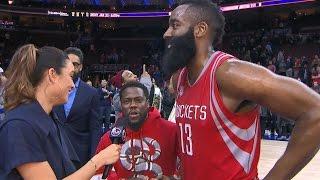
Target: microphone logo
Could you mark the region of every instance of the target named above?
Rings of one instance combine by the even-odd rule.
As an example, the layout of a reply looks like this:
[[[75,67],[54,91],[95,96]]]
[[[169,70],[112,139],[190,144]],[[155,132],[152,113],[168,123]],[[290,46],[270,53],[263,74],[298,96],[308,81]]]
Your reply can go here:
[[[115,140],[119,142],[116,143],[123,144],[125,141],[126,133],[124,127],[120,126],[118,127],[113,127],[111,130],[110,134],[110,138],[112,142],[115,142]]]
[[[114,127],[111,131],[111,136],[120,136],[122,132],[122,130],[120,128],[116,127]]]

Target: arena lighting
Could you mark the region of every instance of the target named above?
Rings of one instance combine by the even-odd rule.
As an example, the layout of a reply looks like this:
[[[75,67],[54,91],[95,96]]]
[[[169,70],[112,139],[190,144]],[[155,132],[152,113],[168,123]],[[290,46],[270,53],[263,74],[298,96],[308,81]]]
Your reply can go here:
[[[171,12],[137,12],[115,13],[110,13],[90,11],[72,11],[67,9],[61,10],[51,10],[39,9],[35,11],[34,9],[31,10],[27,8],[22,10],[16,9],[13,7],[9,9],[8,7],[0,5],[0,12],[20,14],[41,15],[55,16],[62,17],[87,18],[138,18],[142,17],[144,18],[163,17],[167,17],[171,15]],[[221,10],[225,12],[230,11],[249,9],[281,5],[297,3],[313,2],[317,0],[270,0],[268,1],[264,1],[248,3],[235,5],[225,6],[221,6]],[[14,0],[8,0],[8,4],[10,2]]]
[[[13,0],[8,0],[8,4],[11,5],[13,4]]]
[[[111,13],[93,12],[77,11],[73,11],[69,13],[68,12],[56,11],[48,11],[48,15],[55,16],[74,17],[99,18],[114,18],[139,17],[165,17],[169,16],[169,12],[145,12],[127,13]]]
[[[90,13],[89,16],[91,17],[95,17],[100,18],[98,17],[107,18],[114,18],[131,17],[165,17],[169,16],[169,12],[138,12],[136,13]]]
[[[258,8],[271,6],[275,6],[289,4],[302,3],[309,2],[313,2],[317,0],[271,0],[269,1],[265,1],[249,3],[236,5],[227,6],[223,6],[222,5],[221,10],[225,12],[228,11],[241,10],[245,9]]]
[[[70,15],[66,12],[56,11],[49,11],[48,9],[48,15],[59,16],[63,17],[67,17]]]
[[[14,24],[14,22],[12,21],[0,20],[0,25],[11,26],[15,25]]]
[[[170,16],[172,12],[142,12],[122,13],[110,13],[90,12],[72,12],[71,15],[73,17],[83,17],[104,18],[123,18],[123,17],[127,18],[148,17],[163,17]],[[312,2],[316,0],[269,0],[271,1],[256,2],[243,4],[227,6],[222,6],[221,9],[223,12],[230,11],[239,10],[256,8],[281,5],[296,3],[299,3]]]
[[[273,6],[288,4],[300,3],[307,2],[312,2],[317,0],[274,0],[272,1],[266,1],[262,2],[262,7]]]

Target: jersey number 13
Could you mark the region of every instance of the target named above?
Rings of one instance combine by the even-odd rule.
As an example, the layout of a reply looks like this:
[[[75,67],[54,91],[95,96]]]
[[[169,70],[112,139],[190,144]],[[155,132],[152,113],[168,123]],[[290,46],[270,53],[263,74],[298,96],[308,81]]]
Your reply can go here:
[[[181,146],[182,153],[186,153],[187,155],[191,156],[193,155],[192,142],[192,134],[191,125],[186,123],[186,124],[179,123],[180,130],[180,134]],[[187,139],[186,140],[186,141],[183,140]]]

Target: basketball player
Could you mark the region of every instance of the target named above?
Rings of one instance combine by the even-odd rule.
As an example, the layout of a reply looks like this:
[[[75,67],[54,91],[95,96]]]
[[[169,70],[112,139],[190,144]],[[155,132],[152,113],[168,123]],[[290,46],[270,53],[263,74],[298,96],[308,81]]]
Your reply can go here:
[[[192,179],[258,179],[257,168],[260,149],[259,105],[263,105],[281,115],[294,120],[296,124],[284,155],[278,161],[265,178],[274,180],[289,179],[295,175],[308,163],[318,150],[320,142],[320,96],[303,84],[290,78],[279,76],[260,66],[239,60],[231,55],[218,51],[213,50],[216,44],[220,42],[224,33],[225,20],[218,7],[208,0],[189,0],[183,2],[173,11],[169,20],[169,27],[163,36],[168,44],[163,59],[163,70],[168,78],[175,72],[174,83],[177,93],[176,120],[180,131],[181,157],[183,169],[183,179],[187,180]]]

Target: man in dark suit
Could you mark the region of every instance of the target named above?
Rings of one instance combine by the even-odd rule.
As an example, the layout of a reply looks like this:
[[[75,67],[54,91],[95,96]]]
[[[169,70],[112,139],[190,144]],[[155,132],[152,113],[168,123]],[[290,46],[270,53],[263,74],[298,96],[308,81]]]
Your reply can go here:
[[[81,162],[73,162],[78,169],[84,165],[95,153],[96,148],[102,134],[101,131],[102,124],[102,120],[99,115],[99,96],[96,89],[88,85],[80,79],[80,74],[82,69],[83,59],[83,54],[81,50],[73,47],[68,47],[65,51],[72,62],[75,70],[74,74],[73,79],[75,87],[69,94],[68,101],[66,104],[56,107],[55,110],[59,118],[64,124],[65,130]]]

